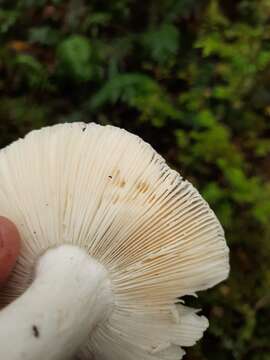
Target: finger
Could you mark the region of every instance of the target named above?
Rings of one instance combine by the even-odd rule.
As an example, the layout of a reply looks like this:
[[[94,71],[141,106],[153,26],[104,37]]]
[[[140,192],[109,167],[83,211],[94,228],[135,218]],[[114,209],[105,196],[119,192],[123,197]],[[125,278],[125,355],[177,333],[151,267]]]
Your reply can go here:
[[[11,221],[4,217],[0,216],[0,284],[7,280],[8,277],[14,266],[16,261],[19,254],[20,246],[20,236],[18,231],[15,225]]]

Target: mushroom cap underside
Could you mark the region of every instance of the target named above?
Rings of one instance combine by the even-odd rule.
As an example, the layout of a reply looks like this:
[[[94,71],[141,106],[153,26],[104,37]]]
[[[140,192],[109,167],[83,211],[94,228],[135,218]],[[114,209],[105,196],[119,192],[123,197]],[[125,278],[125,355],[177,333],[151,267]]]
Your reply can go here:
[[[22,250],[16,267],[8,284],[0,295],[0,304],[5,305],[21,294],[27,288],[33,277],[33,269],[37,260],[47,249],[64,244],[73,244],[85,249],[89,254],[105,266],[110,276],[114,298],[114,309],[109,319],[98,327],[80,353],[81,358],[106,359],[120,360],[139,359],[179,359],[185,352],[179,347],[193,345],[207,327],[207,320],[181,304],[175,305],[179,297],[192,294],[210,287],[225,279],[229,271],[228,249],[224,237],[223,229],[213,212],[194,187],[166,165],[164,160],[153,148],[138,137],[116,127],[79,123],[57,125],[32,132],[0,151],[0,213],[16,223],[22,238]]]

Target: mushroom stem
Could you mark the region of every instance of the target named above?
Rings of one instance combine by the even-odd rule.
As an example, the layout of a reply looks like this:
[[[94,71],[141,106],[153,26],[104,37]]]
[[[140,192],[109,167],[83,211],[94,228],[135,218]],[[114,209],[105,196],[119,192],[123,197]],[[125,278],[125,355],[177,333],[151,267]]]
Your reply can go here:
[[[34,281],[24,294],[0,312],[0,359],[19,360],[46,360],[70,359],[74,354],[87,339],[96,325],[107,318],[111,310],[112,298],[109,280],[105,268],[81,249],[70,245],[63,245],[56,248],[48,250],[40,259],[37,265]]]

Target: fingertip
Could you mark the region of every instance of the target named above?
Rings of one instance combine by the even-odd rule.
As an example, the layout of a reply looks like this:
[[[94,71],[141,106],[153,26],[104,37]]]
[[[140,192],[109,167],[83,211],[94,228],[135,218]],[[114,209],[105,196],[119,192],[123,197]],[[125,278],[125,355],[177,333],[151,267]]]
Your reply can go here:
[[[0,215],[0,283],[3,283],[7,279],[15,264],[19,254],[21,241],[19,233],[14,223],[8,219]]]

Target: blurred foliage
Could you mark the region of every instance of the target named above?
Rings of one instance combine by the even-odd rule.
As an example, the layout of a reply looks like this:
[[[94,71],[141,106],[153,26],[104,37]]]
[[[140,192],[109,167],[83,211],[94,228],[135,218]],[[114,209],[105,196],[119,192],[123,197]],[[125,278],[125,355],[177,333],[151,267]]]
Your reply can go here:
[[[200,303],[209,317],[211,326],[203,340],[194,349],[189,349],[187,359],[200,360],[228,359],[270,360],[270,352],[270,172],[270,0],[161,0],[138,2],[130,0],[100,1],[68,0],[1,0],[0,8],[0,145],[3,146],[34,128],[65,121],[95,121],[102,124],[108,123],[123,127],[141,136],[150,143],[177,169],[197,186],[214,209],[225,228],[231,251],[232,272],[229,280],[218,287],[203,294],[196,306]]]

